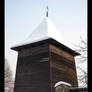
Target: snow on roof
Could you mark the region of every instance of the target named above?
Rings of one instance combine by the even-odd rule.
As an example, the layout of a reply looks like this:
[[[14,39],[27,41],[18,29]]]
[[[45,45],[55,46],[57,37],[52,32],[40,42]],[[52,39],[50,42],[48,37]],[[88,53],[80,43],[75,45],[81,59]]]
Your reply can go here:
[[[60,81],[56,83],[54,87],[56,87],[60,85],[63,85],[72,86],[72,85],[68,83],[63,81]]]
[[[43,21],[39,24],[37,28],[34,30],[33,31],[29,36],[29,37],[20,43],[12,47],[16,47],[28,44],[43,40],[50,38],[54,39],[59,42],[64,44],[64,40],[60,33],[59,32],[56,28],[54,24],[52,22],[48,17],[45,17]]]

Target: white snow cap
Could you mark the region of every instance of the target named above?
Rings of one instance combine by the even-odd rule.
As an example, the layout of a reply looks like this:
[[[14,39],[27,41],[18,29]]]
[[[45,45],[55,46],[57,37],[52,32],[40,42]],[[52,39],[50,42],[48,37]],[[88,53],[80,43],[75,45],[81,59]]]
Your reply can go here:
[[[20,43],[21,44],[16,45],[16,46],[20,46],[32,43],[39,41],[40,41],[50,38],[54,39],[59,42],[61,43],[65,43],[64,42],[63,38],[59,32],[56,28],[54,24],[52,22],[48,17],[45,17],[43,21],[39,24],[37,28],[34,30],[33,31],[29,36],[29,37]],[[14,47],[15,47],[15,46],[14,46]]]
[[[60,85],[62,85],[73,86],[71,84],[63,81],[60,81],[56,83],[54,87],[56,87]]]

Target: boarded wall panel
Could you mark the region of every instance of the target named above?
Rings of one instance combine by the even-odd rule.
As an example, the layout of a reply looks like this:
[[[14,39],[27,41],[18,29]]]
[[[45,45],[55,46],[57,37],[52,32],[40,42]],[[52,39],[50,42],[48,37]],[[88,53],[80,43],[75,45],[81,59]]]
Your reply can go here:
[[[32,50],[30,51],[26,50],[20,52],[19,54],[17,66],[17,70],[16,74],[15,85],[14,92],[51,92],[50,89],[50,69],[49,54],[49,50],[47,45],[43,46],[43,48],[46,50],[41,51],[39,50],[42,50],[42,48],[39,48],[41,47],[30,49]],[[34,54],[30,54],[31,51],[32,51],[32,53]],[[34,51],[39,51],[39,52],[40,53],[36,52]]]
[[[68,53],[63,51],[63,50],[60,49],[55,47],[56,46],[50,45],[50,67],[51,71],[50,69],[51,73],[50,72],[51,76],[51,86],[52,90],[51,88],[52,91],[50,92],[55,92],[55,86],[54,88],[55,83],[59,82],[60,81],[68,82],[69,83],[73,86],[78,86],[77,77],[75,64],[74,57]]]

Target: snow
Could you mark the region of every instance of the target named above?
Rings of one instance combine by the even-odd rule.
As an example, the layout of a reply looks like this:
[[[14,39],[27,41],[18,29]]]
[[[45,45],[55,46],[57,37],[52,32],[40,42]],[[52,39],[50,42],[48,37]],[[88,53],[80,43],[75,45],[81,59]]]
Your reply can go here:
[[[63,85],[72,86],[72,85],[66,82],[60,81],[56,83],[55,86],[56,87],[63,84]]]
[[[45,17],[42,22],[38,25],[38,27],[34,30],[33,31],[29,36],[29,37],[20,43],[16,45],[12,46],[15,47],[16,47],[28,44],[33,43],[39,41],[40,41],[51,38],[54,39],[59,42],[64,44],[65,43],[63,37],[62,36],[57,29],[50,19],[47,17]]]

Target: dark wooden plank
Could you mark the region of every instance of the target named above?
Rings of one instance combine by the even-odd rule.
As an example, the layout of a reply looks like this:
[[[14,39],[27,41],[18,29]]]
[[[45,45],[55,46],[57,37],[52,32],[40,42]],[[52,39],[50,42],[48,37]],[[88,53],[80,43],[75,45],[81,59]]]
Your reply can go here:
[[[24,50],[19,52],[18,60],[17,64],[17,68],[15,82],[14,92],[51,92],[50,83],[50,67],[49,54],[49,50],[48,45],[44,44],[46,45],[44,45],[40,47],[39,46],[34,48],[24,49]],[[30,54],[31,53],[33,54]]]
[[[75,63],[74,56],[73,56],[65,51],[62,50],[58,48],[57,47],[50,44],[50,67],[51,71],[50,69],[51,81],[51,89],[52,91],[50,92],[55,92],[55,87],[54,87],[57,82],[62,81],[69,83],[73,86],[76,86],[74,87],[78,86],[77,76],[76,71]]]

